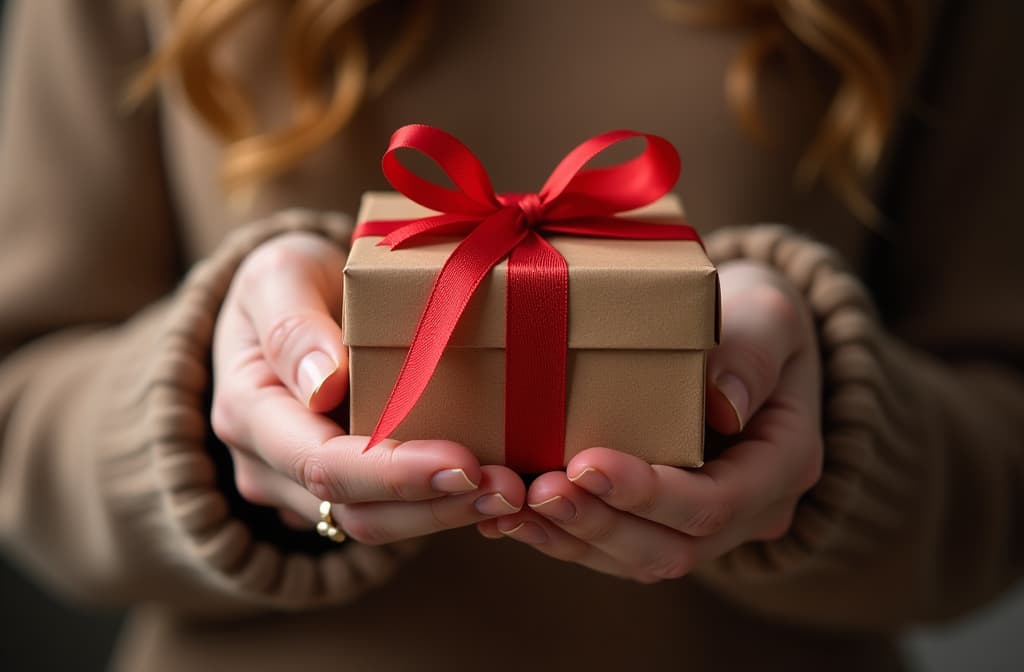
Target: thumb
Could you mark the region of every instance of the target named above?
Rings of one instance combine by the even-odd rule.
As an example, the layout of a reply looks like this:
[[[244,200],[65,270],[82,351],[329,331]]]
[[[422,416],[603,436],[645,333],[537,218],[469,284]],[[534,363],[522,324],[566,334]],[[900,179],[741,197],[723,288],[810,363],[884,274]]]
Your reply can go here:
[[[723,435],[739,433],[777,388],[783,368],[800,346],[803,321],[796,293],[779,284],[785,281],[769,269],[744,265],[722,270],[722,325],[720,345],[709,353],[707,372],[708,383],[707,406],[708,424]]]
[[[274,322],[270,322],[267,330],[259,334],[264,355],[282,383],[286,385],[297,399],[316,412],[325,412],[339,406],[348,390],[348,363],[347,352],[342,343],[340,328],[327,312],[292,307],[289,313],[280,313]]]
[[[295,260],[305,263],[283,264],[278,254],[272,272],[254,272],[244,284],[246,291],[240,302],[255,331],[264,358],[278,378],[298,400],[315,412],[326,412],[338,406],[344,398],[348,387],[348,355],[342,341],[342,332],[328,305],[340,304],[341,284],[342,280],[339,263],[336,281],[325,284],[323,276],[315,273],[308,258]]]

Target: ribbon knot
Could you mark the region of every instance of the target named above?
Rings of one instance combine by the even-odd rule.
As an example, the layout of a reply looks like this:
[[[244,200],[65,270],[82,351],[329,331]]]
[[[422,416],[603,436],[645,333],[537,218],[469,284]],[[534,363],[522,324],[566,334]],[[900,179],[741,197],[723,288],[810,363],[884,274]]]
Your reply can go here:
[[[544,214],[544,206],[539,195],[535,193],[528,193],[524,194],[507,194],[499,195],[499,200],[503,205],[516,207],[523,213],[523,222],[526,228],[533,229],[537,227],[542,221]]]
[[[652,203],[670,190],[679,176],[679,157],[672,145],[658,136],[620,130],[597,135],[576,147],[560,162],[538,193],[497,195],[484,168],[475,155],[452,135],[428,125],[409,125],[396,130],[382,160],[383,173],[398,192],[439,214],[408,220],[363,222],[352,236],[383,235],[379,244],[396,250],[432,235],[463,236],[439,272],[418,322],[405,361],[368,444],[367,449],[391,434],[408,415],[426,388],[463,313],[479,285],[493,267],[508,257],[505,356],[505,463],[522,473],[536,473],[562,467],[564,455],[566,353],[568,328],[568,266],[564,258],[541,234],[644,240],[700,240],[693,229],[677,222],[660,223],[623,218],[617,214]],[[452,189],[427,181],[408,170],[395,156],[399,149],[414,149],[434,160],[456,186]],[[594,157],[616,143],[638,137],[647,141],[644,150],[632,160],[606,167],[583,170]]]

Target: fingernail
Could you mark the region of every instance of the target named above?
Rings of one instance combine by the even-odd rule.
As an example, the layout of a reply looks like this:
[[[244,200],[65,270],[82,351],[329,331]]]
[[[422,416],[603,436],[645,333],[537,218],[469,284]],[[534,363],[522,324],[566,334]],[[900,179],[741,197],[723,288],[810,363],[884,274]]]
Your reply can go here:
[[[326,354],[320,351],[313,351],[306,355],[300,362],[297,375],[297,382],[307,406],[327,379],[338,370],[338,364]]]
[[[524,521],[509,530],[498,530],[503,534],[523,542],[531,544],[542,544],[548,541],[549,537],[546,531],[541,527],[534,523]]]
[[[478,484],[473,482],[462,468],[441,470],[433,475],[430,482],[433,489],[438,492],[451,493],[462,493],[471,491],[477,489]]]
[[[736,417],[739,429],[743,429],[749,406],[749,393],[745,384],[736,375],[729,373],[724,373],[717,378],[714,385],[729,403]]]
[[[519,508],[514,506],[500,493],[493,493],[479,497],[474,503],[474,506],[478,512],[485,515],[492,516],[507,515],[519,511]]]
[[[535,504],[529,504],[529,507],[547,517],[559,522],[568,522],[574,519],[576,515],[576,508],[572,502],[560,495],[555,496]]]
[[[569,476],[570,481],[582,487],[595,495],[600,496],[606,495],[612,491],[612,484],[604,474],[592,467],[586,467],[584,470],[575,476]]]

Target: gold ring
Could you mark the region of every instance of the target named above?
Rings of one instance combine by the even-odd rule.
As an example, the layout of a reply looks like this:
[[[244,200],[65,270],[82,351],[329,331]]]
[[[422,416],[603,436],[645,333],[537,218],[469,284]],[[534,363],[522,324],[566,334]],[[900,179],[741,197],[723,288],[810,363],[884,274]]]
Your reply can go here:
[[[334,520],[331,512],[332,506],[331,502],[325,500],[320,503],[319,509],[320,519],[316,526],[316,530],[319,535],[338,543],[344,542],[347,538],[345,533],[338,527]]]

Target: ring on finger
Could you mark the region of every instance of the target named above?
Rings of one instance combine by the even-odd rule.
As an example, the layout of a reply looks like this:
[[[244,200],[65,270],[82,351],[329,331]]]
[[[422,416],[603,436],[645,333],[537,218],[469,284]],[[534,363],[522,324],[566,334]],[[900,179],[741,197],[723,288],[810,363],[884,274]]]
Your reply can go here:
[[[332,502],[325,500],[320,502],[319,511],[320,519],[316,526],[316,530],[319,535],[327,538],[334,542],[341,543],[347,539],[347,536],[336,523],[332,515]]]

